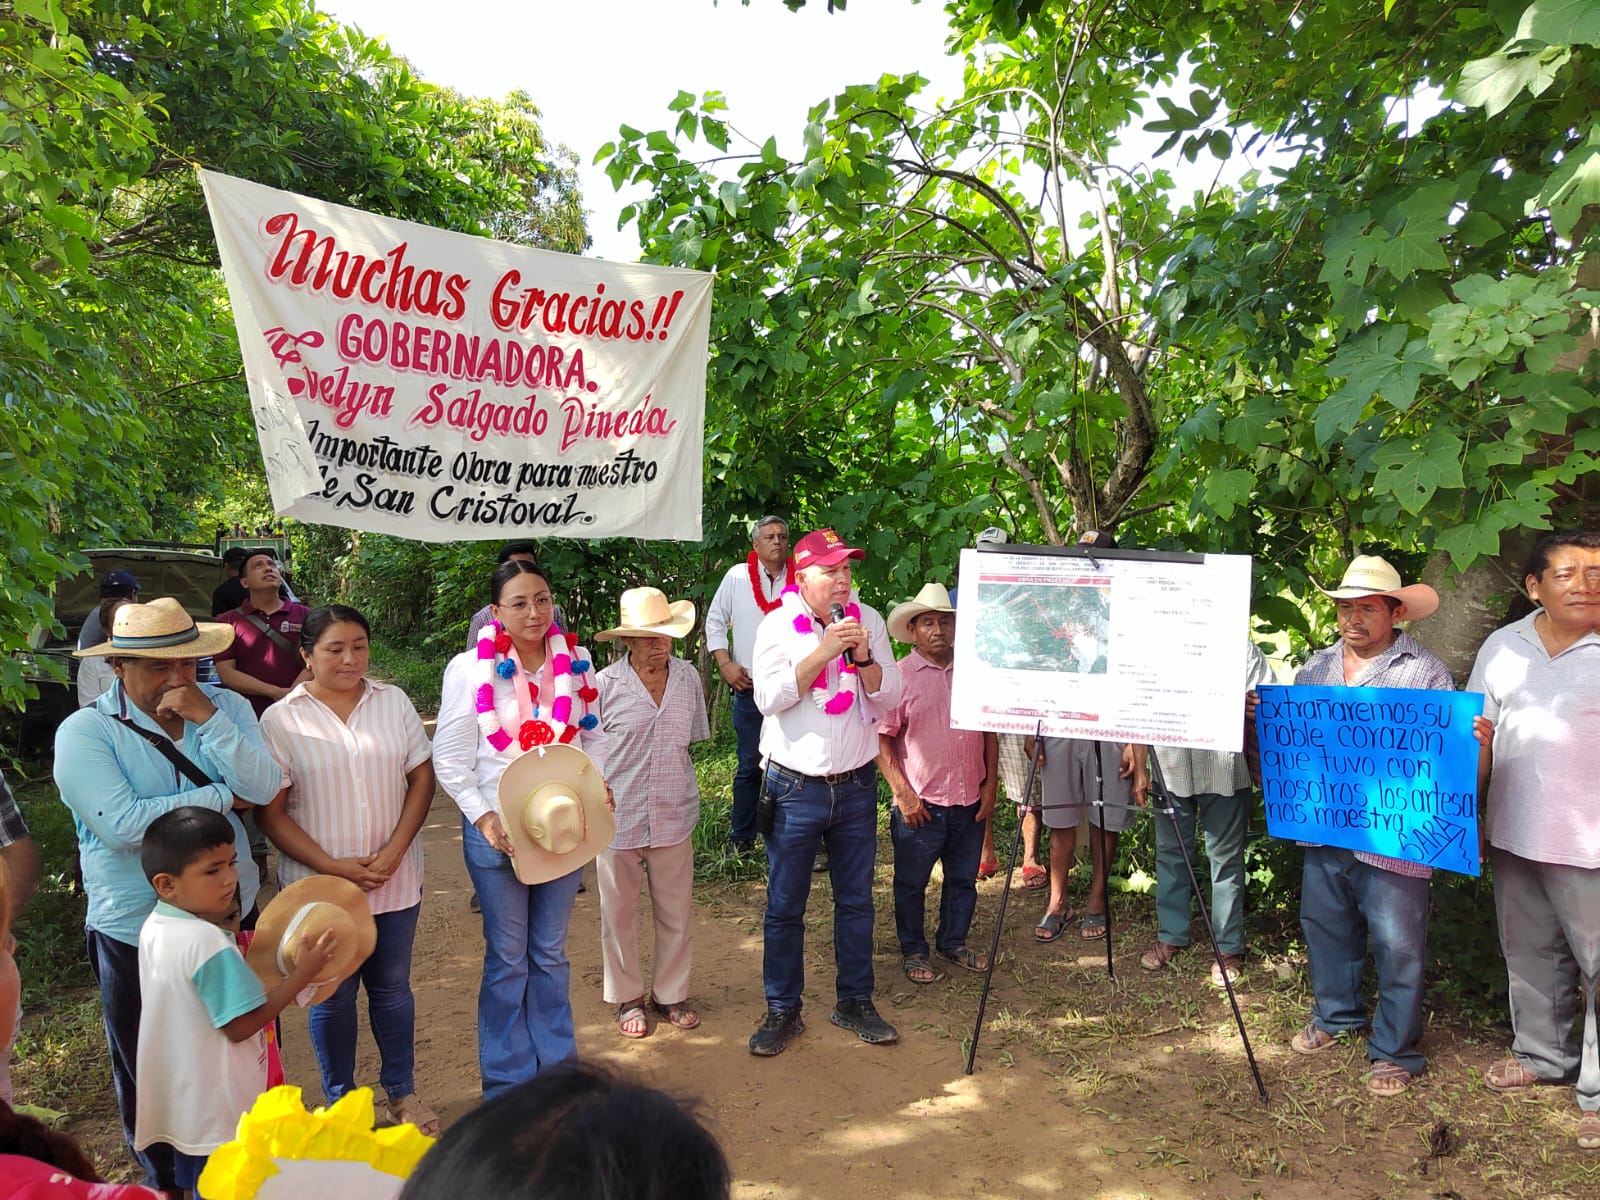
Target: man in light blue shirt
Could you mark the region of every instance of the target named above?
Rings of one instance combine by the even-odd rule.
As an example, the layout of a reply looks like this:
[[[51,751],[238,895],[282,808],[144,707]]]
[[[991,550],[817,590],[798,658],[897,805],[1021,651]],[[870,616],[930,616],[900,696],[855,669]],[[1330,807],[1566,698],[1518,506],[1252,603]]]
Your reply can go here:
[[[119,609],[110,640],[77,652],[81,656],[107,656],[118,679],[109,692],[62,723],[56,734],[54,775],[61,797],[73,814],[88,901],[87,932],[90,965],[99,985],[119,1107],[130,1147],[135,1124],[135,1065],[140,1009],[138,946],[140,928],[157,900],[141,868],[139,854],[145,828],[160,815],[189,804],[228,815],[240,860],[250,861],[249,842],[233,808],[271,802],[281,785],[281,772],[266,749],[249,702],[236,694],[196,682],[196,662],[228,646],[235,632],[228,624],[195,623],[176,600],[164,598]],[[170,1152],[156,1146],[136,1154],[151,1186],[175,1190]],[[240,873],[240,905],[250,923],[259,883],[253,871]]]

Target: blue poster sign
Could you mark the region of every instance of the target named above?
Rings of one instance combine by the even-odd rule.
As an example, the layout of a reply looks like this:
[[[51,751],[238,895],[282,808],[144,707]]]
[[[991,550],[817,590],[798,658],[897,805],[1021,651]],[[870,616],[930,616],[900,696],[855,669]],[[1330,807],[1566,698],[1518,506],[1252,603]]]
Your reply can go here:
[[[1268,831],[1271,836],[1369,852],[1475,876],[1480,873],[1477,782],[1478,746],[1471,723],[1483,710],[1482,694],[1422,689],[1290,686],[1261,686],[1256,721]]]

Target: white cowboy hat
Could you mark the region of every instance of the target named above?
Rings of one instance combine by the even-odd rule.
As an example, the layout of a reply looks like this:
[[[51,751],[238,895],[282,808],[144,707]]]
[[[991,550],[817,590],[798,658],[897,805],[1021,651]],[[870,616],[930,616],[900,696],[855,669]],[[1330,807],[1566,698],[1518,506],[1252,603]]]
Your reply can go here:
[[[1401,578],[1397,570],[1380,556],[1359,555],[1351,561],[1337,587],[1333,589],[1317,588],[1325,595],[1335,599],[1352,599],[1369,596],[1393,597],[1404,605],[1403,620],[1417,620],[1428,616],[1438,609],[1440,600],[1435,588],[1421,583],[1401,587]]]
[[[557,744],[536,747],[516,758],[506,769],[499,780],[497,798],[502,823],[514,847],[513,864],[518,881],[536,885],[565,875],[593,861],[615,836],[615,818],[607,803],[606,783],[590,757],[573,745]]]
[[[926,612],[955,613],[956,609],[949,593],[943,584],[935,582],[927,582],[912,601],[899,604],[891,612],[887,621],[888,631],[895,640],[908,643],[914,641],[909,624],[918,616]]]
[[[278,893],[259,915],[254,936],[245,960],[270,992],[292,973],[304,934],[310,932],[314,941],[323,931],[332,930],[337,940],[336,955],[315,983],[308,1003],[314,1005],[330,997],[370,956],[376,944],[376,925],[362,889],[349,880],[321,875],[299,879]]]
[[[625,590],[620,599],[620,625],[593,635],[597,643],[629,636],[664,636],[678,639],[684,636],[693,628],[696,612],[694,604],[686,599],[669,603],[665,594],[652,586]]]
[[[212,656],[228,647],[234,641],[235,629],[228,623],[196,622],[175,598],[163,597],[144,603],[126,603],[115,612],[110,640],[73,652],[75,657],[110,656],[168,659],[195,659]]]

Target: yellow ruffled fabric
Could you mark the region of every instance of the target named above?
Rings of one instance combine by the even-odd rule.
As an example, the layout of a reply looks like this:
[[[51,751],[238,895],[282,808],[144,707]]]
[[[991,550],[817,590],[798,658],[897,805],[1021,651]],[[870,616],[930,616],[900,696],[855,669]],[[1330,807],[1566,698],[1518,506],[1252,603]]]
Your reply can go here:
[[[234,1141],[221,1146],[211,1155],[198,1183],[207,1200],[254,1200],[263,1183],[279,1173],[279,1160],[365,1162],[373,1171],[405,1180],[435,1141],[408,1123],[374,1130],[375,1106],[371,1088],[354,1089],[328,1108],[306,1111],[299,1086],[279,1086],[261,1095],[251,1110],[241,1116]]]

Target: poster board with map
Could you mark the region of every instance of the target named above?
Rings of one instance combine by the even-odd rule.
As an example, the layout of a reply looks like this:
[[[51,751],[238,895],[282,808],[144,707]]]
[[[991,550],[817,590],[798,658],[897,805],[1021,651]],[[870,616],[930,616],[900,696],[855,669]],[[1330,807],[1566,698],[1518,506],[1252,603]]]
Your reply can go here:
[[[1249,623],[1250,561],[1249,557],[1013,545],[989,545],[961,554],[952,722],[960,728],[1031,734],[1042,720],[1045,735],[1236,751],[1242,748],[1244,687]]]

